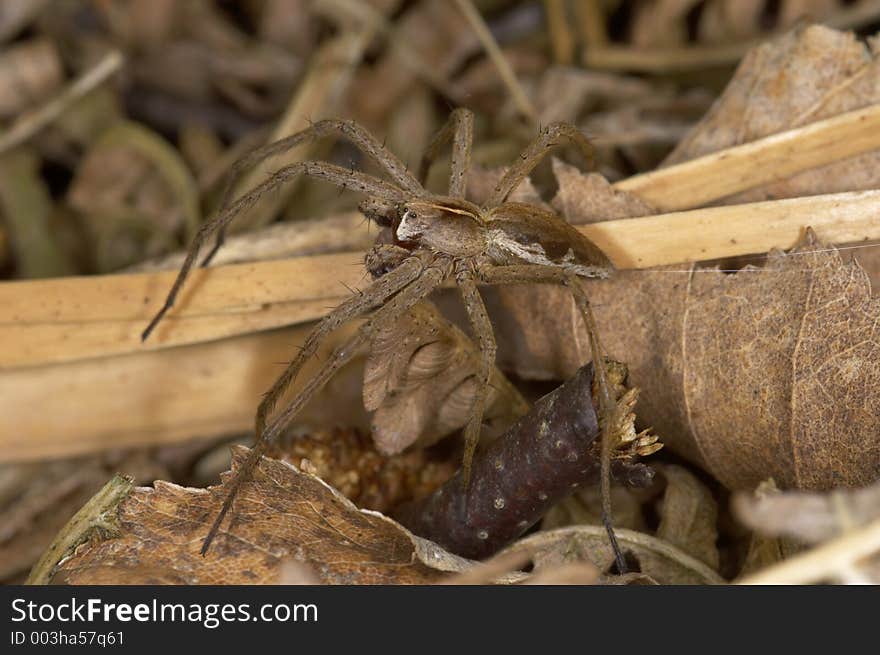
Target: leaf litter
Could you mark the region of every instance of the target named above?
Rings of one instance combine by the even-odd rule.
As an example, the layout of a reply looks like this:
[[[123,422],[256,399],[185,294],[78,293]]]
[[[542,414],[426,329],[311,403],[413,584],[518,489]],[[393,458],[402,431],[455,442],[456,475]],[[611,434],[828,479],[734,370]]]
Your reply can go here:
[[[658,473],[649,488],[615,488],[616,519],[639,573],[613,576],[591,489],[581,490],[552,507],[537,530],[509,547],[528,552],[479,581],[521,581],[515,569],[532,562],[531,582],[712,583],[766,570],[855,534],[873,520],[860,509],[879,473],[876,334],[878,312],[870,285],[880,270],[879,251],[868,244],[837,250],[807,230],[796,249],[728,261],[621,272],[588,288],[607,356],[627,363],[630,385],[639,389],[636,425],[651,428],[668,448],[647,461]],[[201,217],[213,211],[222,170],[271,117],[303,107],[327,116],[351,111],[369,129],[388,134],[392,149],[415,161],[442,116],[436,97],[477,108],[480,131],[494,137],[475,157],[484,170],[473,177],[472,196],[483,195],[532,131],[518,124],[518,109],[477,39],[450,2],[411,2],[397,15],[394,2],[375,2],[376,37],[366,65],[356,49],[335,94],[307,60],[326,34],[326,21],[357,31],[351,8],[336,2],[313,14],[296,0],[281,0],[250,10],[257,41],[211,4],[132,3],[130,10],[101,8],[111,44],[131,44],[134,91],[105,86],[72,104],[51,128],[42,128],[24,152],[3,155],[7,169],[32,156],[69,168],[71,183],[63,196],[28,163],[29,198],[9,186],[3,193],[0,264],[18,277],[111,270],[178,250]],[[437,582],[478,569],[363,506],[391,514],[404,500],[431,495],[455,469],[457,454],[445,439],[465,422],[475,354],[466,335],[426,303],[379,340],[368,358],[363,400],[373,414],[370,434],[342,429],[293,433],[271,454],[294,465],[266,458],[214,560],[202,563],[197,548],[222,494],[222,486],[201,490],[165,482],[134,490],[119,508],[120,536],[96,535],[61,564],[54,579],[72,582]],[[819,25],[803,25],[751,49],[710,109],[721,76],[707,86],[567,65],[517,35],[543,30],[508,2],[488,21],[541,120],[571,120],[596,136],[601,173],[584,173],[557,160],[516,191],[522,201],[548,204],[574,224],[655,214],[650,203],[611,184],[630,174],[675,164],[877,102],[875,42]],[[486,292],[499,343],[498,369],[493,374],[490,433],[501,434],[549,388],[540,381],[570,380],[590,356],[570,299],[552,289],[517,287]],[[6,466],[19,485],[11,498],[32,499],[4,516],[6,545],[18,554],[4,576],[17,575],[99,482],[106,469],[80,486],[70,462]],[[633,11],[627,35],[611,34],[615,47],[694,48],[743,43],[762,34],[758,4],[706,2],[688,29],[689,3],[650,3]],[[877,151],[833,163],[715,201],[723,204],[877,188]],[[355,200],[305,188],[273,202],[287,218],[338,217],[340,250],[360,246],[348,227]],[[48,65],[29,82],[40,92],[7,113],[16,122],[63,89],[55,52],[34,40]],[[0,31],[13,36],[24,24],[54,40],[65,34],[65,15],[41,16],[37,7]],[[774,29],[788,27],[803,11],[805,3],[790,2],[775,18]],[[782,490],[748,506],[748,492],[771,477]],[[867,564],[828,575],[835,580],[877,579]],[[840,2],[810,6],[832,22],[848,20]],[[51,501],[69,487],[82,490],[49,522]],[[162,465],[152,475],[185,483],[195,476]],[[726,505],[729,490],[743,491],[734,505],[741,524],[732,529]],[[37,222],[26,233],[22,208],[37,198]],[[436,70],[426,70],[411,53],[417,45]],[[131,176],[107,187],[105,172]],[[645,26],[666,25],[659,43]],[[298,83],[318,91],[317,96],[297,95]],[[457,323],[442,293],[436,304]],[[193,462],[211,449],[199,447],[186,456]],[[165,72],[187,70],[183,85]],[[316,252],[334,252],[317,237]],[[107,151],[113,128],[122,134]],[[334,146],[341,162],[351,153]]]

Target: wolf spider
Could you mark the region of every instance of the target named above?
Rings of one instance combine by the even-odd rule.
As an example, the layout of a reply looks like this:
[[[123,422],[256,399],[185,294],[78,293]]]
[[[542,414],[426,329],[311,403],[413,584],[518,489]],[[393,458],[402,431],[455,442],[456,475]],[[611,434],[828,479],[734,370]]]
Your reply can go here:
[[[588,298],[579,283],[579,278],[607,277],[614,268],[601,250],[558,216],[536,206],[505,200],[562,138],[574,143],[592,164],[592,145],[573,125],[558,123],[545,127],[501,178],[482,207],[464,199],[472,145],[473,115],[468,109],[457,109],[430,143],[422,159],[418,177],[412,175],[403,163],[363,128],[353,121],[323,120],[298,133],[255,150],[234,164],[218,215],[199,229],[163,306],[141,335],[145,340],[173,304],[200,251],[212,233],[217,232],[216,243],[202,263],[206,266],[223,243],[225,230],[233,218],[255,204],[264,195],[299,175],[313,177],[367,195],[360,207],[365,216],[384,228],[365,261],[375,281],[331,311],[309,334],[300,351],[262,399],[255,417],[256,444],[230,483],[225,501],[202,546],[205,554],[242,484],[247,480],[268,443],[286,427],[310,398],[377,332],[396,322],[404,313],[451,277],[456,282],[481,354],[472,413],[464,431],[463,477],[467,486],[472,458],[479,439],[490,374],[496,355],[496,341],[478,286],[533,282],[560,284],[569,287],[589,335],[602,435],[602,476],[603,518],[621,570],[624,564],[611,526],[609,467],[612,435],[608,434],[616,404],[609,386]],[[321,161],[304,161],[283,167],[251,191],[231,203],[233,183],[239,172],[299,145],[332,134],[344,136],[384,170],[390,181]],[[282,411],[269,420],[276,403],[326,336],[347,321],[370,314],[351,339],[336,350],[320,370]],[[452,142],[451,176],[447,196],[433,194],[423,187],[429,166],[448,142]]]

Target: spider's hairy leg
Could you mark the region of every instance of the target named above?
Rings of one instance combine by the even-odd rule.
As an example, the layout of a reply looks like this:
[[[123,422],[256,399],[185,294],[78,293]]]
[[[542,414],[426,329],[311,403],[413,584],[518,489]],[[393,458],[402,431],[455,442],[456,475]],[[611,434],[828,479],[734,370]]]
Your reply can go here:
[[[401,290],[364,322],[347,342],[336,349],[319,371],[273,419],[259,435],[247,458],[227,486],[227,493],[222,506],[203,543],[201,551],[203,555],[207,552],[233,502],[238,491],[249,478],[269,443],[279,436],[311,398],[367,343],[375,332],[386,329],[414,305],[443,283],[450,271],[448,261],[438,259],[424,263],[424,268],[415,280]]]
[[[513,163],[497,184],[483,209],[492,209],[504,203],[508,196],[554,147],[560,144],[561,139],[566,139],[573,143],[583,154],[591,168],[593,164],[594,148],[587,137],[573,125],[566,123],[553,123],[541,130],[537,137],[524,149],[517,161]]]
[[[597,329],[589,301],[576,275],[557,267],[525,264],[527,265],[485,266],[478,270],[480,281],[489,284],[544,283],[554,283],[564,285],[570,290],[584,322],[589,338],[598,399],[598,416],[601,429],[600,454],[600,489],[602,505],[602,518],[612,547],[619,573],[624,573],[628,569],[614,532],[610,492],[610,466],[611,454],[616,444],[617,436],[614,431],[618,422],[615,418],[618,405],[610,389],[607,370],[598,337]]]
[[[314,355],[326,336],[344,324],[379,306],[389,297],[414,281],[423,271],[423,263],[416,257],[409,257],[398,266],[374,281],[364,290],[351,296],[322,319],[308,335],[296,357],[291,361],[264,396],[257,410],[255,422],[255,434],[259,435],[263,433],[269,416],[272,412],[278,400],[292,383],[305,363]]]
[[[431,165],[438,157],[441,149],[452,138],[451,172],[448,195],[455,198],[465,198],[467,175],[469,171],[473,137],[474,114],[467,108],[456,108],[450,115],[447,121],[434,136],[423,154],[418,171],[418,180],[424,185]]]
[[[352,142],[358,149],[381,167],[394,183],[409,194],[419,196],[424,194],[424,190],[415,177],[409,173],[405,164],[381,143],[367,130],[353,120],[325,119],[313,123],[307,128],[289,136],[257,148],[236,161],[230,168],[222,197],[220,206],[224,207],[231,203],[232,197],[242,173],[256,166],[267,159],[280,155],[300,145],[334,134],[340,135]],[[202,262],[202,266],[207,266],[224,242],[226,225],[218,230],[215,244]]]
[[[600,491],[602,507],[602,517],[615,557],[619,573],[626,573],[627,567],[613,529],[613,519],[611,503],[610,476],[611,453],[616,444],[617,436],[614,431],[618,422],[613,418],[619,406],[610,390],[607,371],[599,340],[598,332],[589,299],[580,285],[579,279],[570,273],[567,277],[567,286],[571,291],[586,327],[591,350],[595,379],[597,384],[600,424],[602,430],[600,458]]]
[[[302,175],[324,180],[333,184],[393,202],[402,199],[403,195],[401,191],[392,185],[375,177],[324,162],[307,161],[290,165],[279,170],[253,189],[222,209],[215,217],[201,226],[197,232],[190,246],[183,264],[167,296],[164,304],[150,322],[140,337],[145,340],[172,306],[197,258],[200,250],[212,233],[223,229],[238,215],[250,208],[264,195],[290,180]]]
[[[471,326],[478,343],[480,355],[480,364],[477,376],[477,387],[470,418],[464,430],[465,447],[462,470],[465,489],[469,485],[473,456],[480,437],[482,422],[491,373],[495,362],[496,344],[493,328],[484,303],[477,287],[473,274],[463,263],[456,268],[456,279]]]

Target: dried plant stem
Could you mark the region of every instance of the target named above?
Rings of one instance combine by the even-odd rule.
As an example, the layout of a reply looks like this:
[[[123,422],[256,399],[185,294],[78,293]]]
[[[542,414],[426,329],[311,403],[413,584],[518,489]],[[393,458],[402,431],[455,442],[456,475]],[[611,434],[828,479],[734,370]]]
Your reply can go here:
[[[111,533],[115,532],[114,517],[116,508],[128,495],[133,487],[133,480],[120,475],[115,475],[68,521],[32,569],[25,583],[29,585],[47,585],[58,563],[78,546],[86,541],[96,530]]]
[[[476,34],[499,73],[504,83],[507,87],[519,111],[533,123],[537,123],[537,112],[517,79],[514,72],[482,17],[473,4],[471,0],[454,0],[460,9]]]
[[[765,34],[759,39],[751,39],[729,44],[688,46],[668,48],[633,48],[621,46],[594,46],[586,48],[583,58],[584,66],[607,70],[658,73],[705,69],[715,66],[729,66],[737,63],[747,51],[773,38],[774,34]],[[848,29],[874,21],[880,16],[880,1],[868,0],[830,14],[822,19],[823,24],[836,29]]]
[[[181,311],[173,313],[150,341],[142,345],[138,334],[162,301],[175,276],[175,272],[58,278],[47,281],[23,281],[0,284],[0,368],[27,366],[129,352],[142,352],[152,348],[198,342],[320,318],[364,279],[361,253],[346,253],[261,263],[235,265],[197,271],[180,302]]]
[[[347,252],[286,260],[232,265],[196,271],[164,325],[146,345],[141,343],[140,331],[160,305],[175,275],[174,271],[0,283],[0,368],[31,366],[203,341],[317,319],[365,281],[362,263],[364,252]],[[809,225],[826,244],[880,239],[880,191],[861,191],[710,208],[583,225],[578,228],[608,254],[617,268],[639,268],[765,252],[770,249],[794,247]]]
[[[868,191],[840,193],[698,209],[579,226],[580,230],[600,247],[619,269],[637,269],[674,263],[696,261],[767,252],[773,248],[791,248],[800,240],[806,227],[812,227],[824,243],[846,243],[880,238],[880,224],[876,219],[880,210],[880,191]]]
[[[281,222],[256,230],[228,238],[211,262],[211,266],[343,252],[365,250],[370,247],[375,239],[376,229],[372,228],[360,212],[353,211],[310,220]],[[178,270],[184,261],[185,253],[178,252],[140,263],[129,268],[124,272],[137,272]]]
[[[802,171],[815,168],[880,148],[880,104],[862,108],[678,164],[629,178],[615,184],[615,188],[635,194],[661,211],[671,211],[700,206],[735,193],[789,177]]]
[[[55,365],[5,370],[0,375],[0,461],[7,462],[66,457],[121,448],[172,443],[225,434],[247,433],[253,429],[255,408],[284,365],[296,353],[295,345],[303,342],[312,325],[307,325],[157,351],[105,357]],[[353,426],[368,430],[369,422],[361,400],[362,360],[331,383],[335,405],[329,406],[319,397],[299,418],[303,424],[315,426],[332,424],[338,415],[338,403],[345,404]],[[354,332],[355,325],[332,336],[327,348],[305,366],[301,379],[306,382],[318,369],[330,350]]]
[[[565,0],[544,0],[546,18],[555,62],[564,65],[571,65],[574,59],[575,41],[573,30],[571,29],[570,22],[566,14]]]
[[[635,48],[620,46],[610,46],[588,47],[583,54],[583,64],[586,68],[613,71],[630,71],[650,73],[663,73],[703,69],[734,64],[757,42],[748,41],[738,43],[710,46],[692,46],[668,48]]]
[[[860,560],[880,552],[880,520],[876,520],[864,527],[850,532],[838,538],[742,579],[736,583],[744,585],[796,584],[807,584],[846,576]]]
[[[75,102],[102,84],[120,69],[125,61],[122,53],[114,50],[107,53],[98,63],[75,80],[53,99],[37,109],[22,116],[6,131],[0,137],[0,153],[3,153],[25,142],[35,134],[54,121],[69,107]]]

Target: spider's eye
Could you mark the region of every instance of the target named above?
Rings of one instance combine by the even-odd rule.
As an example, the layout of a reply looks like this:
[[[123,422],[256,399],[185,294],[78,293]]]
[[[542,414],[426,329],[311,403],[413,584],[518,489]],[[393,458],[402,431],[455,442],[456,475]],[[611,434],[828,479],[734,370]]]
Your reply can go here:
[[[412,210],[407,210],[405,216],[407,219],[411,219],[414,220],[418,218],[418,216],[416,212]]]

